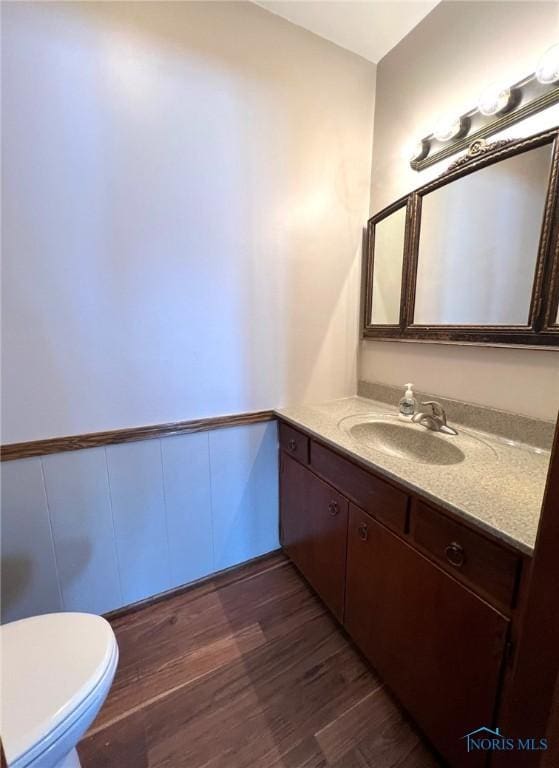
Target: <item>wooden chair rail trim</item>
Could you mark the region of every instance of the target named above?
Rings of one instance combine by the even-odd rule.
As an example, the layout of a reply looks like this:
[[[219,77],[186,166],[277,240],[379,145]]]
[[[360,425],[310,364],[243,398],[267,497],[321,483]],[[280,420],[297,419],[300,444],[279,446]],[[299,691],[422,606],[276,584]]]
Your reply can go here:
[[[100,432],[89,433],[1,445],[1,461],[6,461],[90,448],[114,444],[132,442],[236,426],[240,426],[275,420],[275,413],[271,410],[244,413],[144,426]]]

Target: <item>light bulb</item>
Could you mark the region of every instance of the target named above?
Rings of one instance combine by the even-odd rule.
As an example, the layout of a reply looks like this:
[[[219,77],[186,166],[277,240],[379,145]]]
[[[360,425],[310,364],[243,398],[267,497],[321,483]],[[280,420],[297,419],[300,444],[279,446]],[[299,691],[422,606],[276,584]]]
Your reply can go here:
[[[555,44],[546,51],[540,60],[536,69],[536,79],[543,84],[552,84],[559,80],[559,44]]]
[[[481,114],[488,116],[496,115],[506,110],[510,105],[512,97],[511,89],[507,86],[497,83],[493,83],[485,88],[480,95],[478,102],[478,108]]]
[[[450,115],[440,118],[435,127],[433,132],[436,139],[441,142],[446,142],[458,136],[463,131],[464,125],[463,119],[458,116]]]
[[[412,162],[417,162],[425,158],[429,152],[430,144],[427,140],[421,140],[412,144],[408,149],[408,159]]]

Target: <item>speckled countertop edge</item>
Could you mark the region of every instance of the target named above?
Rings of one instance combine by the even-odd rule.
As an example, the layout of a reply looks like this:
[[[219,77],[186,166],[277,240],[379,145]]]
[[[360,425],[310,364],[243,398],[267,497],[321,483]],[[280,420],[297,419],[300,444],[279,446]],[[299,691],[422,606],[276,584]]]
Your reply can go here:
[[[321,404],[278,409],[274,412],[278,417],[305,431],[353,460],[469,522],[528,556],[533,554],[549,461],[549,452],[541,449],[537,452],[511,446],[499,436],[468,429],[464,431],[486,441],[498,453],[495,462],[472,462],[454,467],[445,467],[410,463],[364,447],[340,428],[337,423],[346,416],[373,413],[397,414],[396,408],[384,402],[361,397],[350,397]]]

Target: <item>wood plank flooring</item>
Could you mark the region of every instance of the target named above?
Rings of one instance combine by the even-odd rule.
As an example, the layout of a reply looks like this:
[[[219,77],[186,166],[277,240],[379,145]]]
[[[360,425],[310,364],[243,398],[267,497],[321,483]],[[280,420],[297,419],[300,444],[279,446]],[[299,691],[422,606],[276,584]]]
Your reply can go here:
[[[78,747],[83,768],[403,768],[436,768],[440,765],[367,664],[291,564],[279,553],[223,575],[188,591],[112,621],[120,649],[120,662],[113,688],[102,711]]]

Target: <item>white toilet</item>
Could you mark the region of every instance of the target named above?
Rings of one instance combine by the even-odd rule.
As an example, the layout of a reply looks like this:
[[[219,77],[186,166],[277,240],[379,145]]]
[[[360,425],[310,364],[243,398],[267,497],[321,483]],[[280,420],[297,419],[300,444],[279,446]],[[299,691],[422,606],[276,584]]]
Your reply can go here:
[[[115,636],[108,622],[100,616],[81,613],[58,613],[32,617],[0,626],[1,689],[0,730],[9,768],[79,768],[80,762],[75,747],[97,714],[105,700],[113,680],[118,660],[118,648]]]

